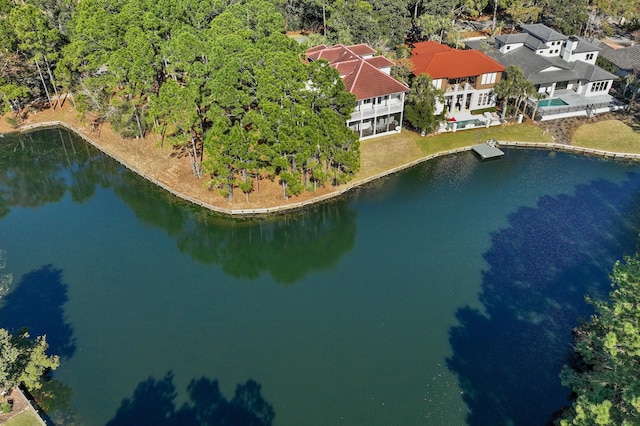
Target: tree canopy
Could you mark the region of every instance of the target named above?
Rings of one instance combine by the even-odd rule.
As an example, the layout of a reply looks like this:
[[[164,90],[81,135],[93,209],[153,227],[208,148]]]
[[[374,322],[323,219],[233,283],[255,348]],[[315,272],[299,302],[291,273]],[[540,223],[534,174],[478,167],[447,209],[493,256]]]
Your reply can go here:
[[[70,25],[70,43],[64,48],[64,56],[57,73],[77,93],[76,100],[81,111],[90,111],[104,118],[125,137],[144,137],[152,128],[161,135],[162,140],[181,148],[191,160],[194,174],[209,177],[210,187],[220,190],[232,202],[234,188],[239,188],[247,195],[259,187],[251,182],[267,175],[282,182],[284,197],[301,192],[307,184],[339,183],[348,180],[359,168],[358,139],[346,127],[346,121],[355,104],[354,96],[346,94],[338,73],[328,66],[320,72],[321,65],[303,63],[301,46],[284,34],[284,20],[273,4],[265,0],[251,0],[229,3],[215,1],[203,2],[194,10],[190,1],[156,2],[137,0],[121,0],[118,4],[101,0],[85,0],[78,5]]]
[[[6,329],[0,329],[0,392],[4,393],[14,387],[22,384],[29,390],[34,390],[39,389],[42,385],[43,376],[47,370],[55,370],[59,365],[59,356],[50,356],[46,354],[47,345],[45,336],[37,337],[35,341],[29,340],[28,332],[22,333],[17,336],[12,336]]]
[[[444,103],[444,93],[433,86],[432,79],[426,74],[421,74],[412,80],[410,91],[407,96],[407,103],[405,108],[406,114],[406,118],[413,127],[421,131],[422,134],[433,133],[444,118],[444,112],[436,115],[436,103]]]
[[[612,275],[612,290],[607,301],[588,300],[595,306],[596,312],[591,319],[575,330],[575,350],[580,359],[573,367],[565,366],[561,375],[563,385],[570,387],[577,397],[571,408],[561,421],[561,425],[636,425],[640,422],[640,254],[636,253],[615,265]]]

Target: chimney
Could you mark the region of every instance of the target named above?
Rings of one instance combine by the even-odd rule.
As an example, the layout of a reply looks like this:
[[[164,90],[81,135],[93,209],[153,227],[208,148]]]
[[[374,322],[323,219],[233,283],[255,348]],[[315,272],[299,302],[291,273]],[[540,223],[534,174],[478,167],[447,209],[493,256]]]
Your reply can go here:
[[[562,59],[568,62],[571,62],[571,57],[573,52],[576,48],[578,44],[579,41],[577,37],[572,35],[566,40],[565,45],[563,50]]]

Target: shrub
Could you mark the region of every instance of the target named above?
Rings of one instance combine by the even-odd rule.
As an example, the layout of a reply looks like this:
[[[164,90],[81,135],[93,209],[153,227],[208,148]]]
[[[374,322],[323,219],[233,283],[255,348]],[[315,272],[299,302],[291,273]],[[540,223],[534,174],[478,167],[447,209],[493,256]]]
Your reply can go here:
[[[12,402],[11,400],[9,401],[0,403],[0,414],[5,414],[10,412],[12,408]]]
[[[19,126],[19,123],[16,117],[11,116],[7,116],[6,118],[5,116],[5,120],[11,127],[15,129],[16,128]]]

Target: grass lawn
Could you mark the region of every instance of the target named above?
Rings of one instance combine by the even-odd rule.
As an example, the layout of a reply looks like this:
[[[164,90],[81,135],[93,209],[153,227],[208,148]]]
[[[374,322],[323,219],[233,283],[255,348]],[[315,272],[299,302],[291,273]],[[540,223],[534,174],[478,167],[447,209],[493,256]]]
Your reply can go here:
[[[40,420],[34,412],[30,410],[27,410],[12,418],[3,424],[6,426],[41,426],[42,424]]]
[[[471,130],[458,131],[454,133],[445,133],[440,135],[423,138],[416,134],[416,139],[421,148],[426,155],[449,150],[483,143],[487,140],[491,138],[501,141],[544,142],[554,142],[550,134],[543,134],[541,129],[531,124],[513,124],[509,125]]]
[[[458,131],[454,133],[446,133],[435,136],[422,137],[416,132],[404,130],[399,134],[366,140],[361,142],[360,148],[361,154],[361,170],[356,176],[356,180],[363,179],[373,176],[420,159],[432,154],[482,143],[491,138],[507,141],[542,142],[553,142],[550,134],[543,134],[541,129],[531,124],[510,125],[470,130]]]
[[[640,153],[640,134],[634,132],[632,128],[620,121],[616,120],[608,120],[595,123],[581,125],[575,132],[572,139],[572,145],[577,146],[623,153]]]

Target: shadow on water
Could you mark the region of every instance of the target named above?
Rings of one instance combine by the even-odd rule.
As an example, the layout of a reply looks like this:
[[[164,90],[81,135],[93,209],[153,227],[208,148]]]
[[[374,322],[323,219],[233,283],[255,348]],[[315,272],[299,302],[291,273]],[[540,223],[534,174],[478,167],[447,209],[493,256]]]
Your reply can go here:
[[[220,391],[218,381],[205,378],[191,381],[187,388],[189,400],[178,408],[175,401],[178,394],[173,381],[173,375],[170,371],[161,379],[150,378],[138,384],[131,397],[123,400],[114,418],[108,422],[106,426],[153,425],[157,426],[170,425],[221,425],[268,426],[272,424],[275,416],[274,408],[261,396],[261,385],[250,379],[246,383],[237,385],[233,398],[228,401]]]
[[[0,312],[0,327],[7,329],[10,333],[15,333],[22,329],[27,329],[31,337],[45,335],[49,346],[48,352],[66,358],[72,357],[76,349],[72,325],[66,321],[63,307],[68,300],[67,291],[67,286],[62,279],[62,271],[50,265],[46,265],[24,275],[19,282],[12,285],[10,293],[3,297]]]
[[[535,208],[522,208],[509,217],[509,227],[492,234],[492,247],[484,256],[490,267],[484,272],[480,298],[484,312],[468,307],[460,308],[456,314],[460,324],[449,331],[453,355],[447,360],[449,368],[458,375],[464,399],[470,411],[467,421],[469,425],[540,425],[550,422],[556,412],[568,403],[569,390],[561,386],[558,374],[572,352],[572,328],[593,312],[583,296],[606,297],[609,291],[609,274],[615,261],[634,250],[640,225],[640,175],[632,174],[620,185],[601,180],[576,187],[573,195],[546,196],[540,199]]]

